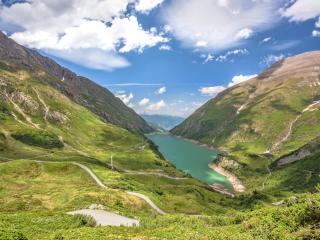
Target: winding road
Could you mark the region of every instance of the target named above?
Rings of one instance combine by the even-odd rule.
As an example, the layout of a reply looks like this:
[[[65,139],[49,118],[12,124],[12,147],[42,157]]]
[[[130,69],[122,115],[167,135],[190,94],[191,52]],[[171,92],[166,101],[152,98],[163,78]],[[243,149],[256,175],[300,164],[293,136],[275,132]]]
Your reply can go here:
[[[107,189],[109,188],[105,185],[103,183],[91,169],[84,165],[76,162],[68,162],[79,167],[88,173],[96,183],[99,186],[105,189]],[[126,191],[127,194],[132,195],[139,198],[144,200],[146,202],[157,212],[162,215],[163,215],[167,214],[159,208],[156,204],[154,204],[150,198],[143,194],[129,191]],[[42,163],[65,163],[67,162],[63,162],[41,161],[36,160],[35,162]]]

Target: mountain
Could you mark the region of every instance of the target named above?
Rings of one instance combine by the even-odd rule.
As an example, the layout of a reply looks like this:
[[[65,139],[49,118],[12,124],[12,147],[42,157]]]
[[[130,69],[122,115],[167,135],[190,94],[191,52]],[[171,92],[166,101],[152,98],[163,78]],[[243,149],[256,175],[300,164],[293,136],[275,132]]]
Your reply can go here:
[[[76,207],[80,209],[88,208],[91,204],[102,204],[113,212],[120,212],[128,216],[153,216],[158,213],[137,193],[144,193],[160,208],[167,212],[178,212],[191,214],[208,213],[224,208],[218,203],[222,197],[211,190],[204,184],[185,175],[159,154],[156,146],[141,135],[120,127],[107,121],[98,114],[108,110],[111,119],[126,121],[131,124],[133,130],[142,129],[126,116],[120,115],[122,108],[130,113],[138,122],[140,118],[106,90],[85,79],[76,76],[68,70],[61,67],[48,58],[44,58],[35,52],[22,47],[2,36],[0,51],[0,203],[0,239],[13,239],[3,237],[2,218],[6,213],[20,220],[33,211],[37,211],[36,215],[27,219],[32,220],[44,214],[49,220],[48,212],[58,219],[60,213],[70,211]],[[115,115],[101,102],[94,102],[100,99],[96,95],[108,98],[114,106],[119,108]],[[87,172],[86,167],[96,174],[108,188],[101,188]],[[93,105],[88,106],[83,96]],[[9,214],[15,212],[20,212],[15,217]],[[62,68],[64,80],[59,77]],[[178,184],[183,184],[183,188],[176,189]],[[32,236],[27,239],[37,239]],[[78,87],[75,80],[79,80]],[[100,110],[100,106],[107,110]],[[146,121],[141,120],[144,126]]]
[[[8,65],[12,68],[17,67],[28,70],[32,75],[36,77],[42,82],[50,85],[72,100],[88,109],[101,117],[105,121],[121,127],[133,132],[141,134],[151,132],[152,128],[137,114],[132,109],[128,107],[119,99],[114,96],[111,92],[86,78],[79,76],[48,58],[41,55],[37,52],[26,48],[9,39],[6,35],[0,32],[0,60]]]
[[[262,169],[266,172],[270,163],[304,146],[320,135],[320,51],[305,53],[287,58],[273,65],[254,78],[234,86],[222,92],[201,107],[181,124],[172,130],[173,134],[196,140],[222,150],[228,158],[236,161],[244,166],[246,170]]]
[[[163,129],[167,131],[173,128],[179,124],[183,122],[184,118],[176,116],[164,115],[154,115],[142,114],[141,116],[152,126],[157,129]]]

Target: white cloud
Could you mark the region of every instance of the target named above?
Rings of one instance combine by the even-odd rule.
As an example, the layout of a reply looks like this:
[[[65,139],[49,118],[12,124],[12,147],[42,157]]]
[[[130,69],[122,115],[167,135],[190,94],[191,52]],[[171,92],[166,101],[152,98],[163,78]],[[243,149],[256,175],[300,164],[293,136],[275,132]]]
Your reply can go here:
[[[39,0],[34,0],[30,2],[14,4],[9,7],[4,7],[0,8],[0,22],[18,26],[21,30],[11,35],[11,38],[28,47],[44,50],[49,54],[56,55],[70,61],[92,68],[104,70],[111,70],[114,68],[130,66],[127,60],[118,53],[126,53],[134,50],[141,52],[146,48],[155,46],[160,43],[165,43],[170,40],[165,37],[154,28],[149,29],[143,29],[136,16],[132,15],[125,15],[128,6],[134,0],[94,0],[90,1],[82,0],[59,1]],[[84,53],[88,54],[88,61],[74,59],[72,56],[80,56]],[[72,52],[70,56],[61,52]]]
[[[250,38],[253,34],[253,30],[248,28],[243,28],[245,29],[241,29],[238,33],[237,32],[236,39],[246,39]]]
[[[249,54],[248,50],[246,49],[237,49],[229,51],[222,55],[219,56],[214,60],[218,62],[223,62],[228,60],[230,56],[237,55],[242,55]]]
[[[147,13],[156,7],[157,7],[165,0],[139,0],[136,4],[135,9],[136,7],[136,10],[143,13]]]
[[[129,61],[123,57],[112,52],[105,51],[98,49],[94,49],[86,48],[82,49],[58,50],[54,50],[49,51],[50,54],[55,56],[77,64],[84,67],[101,70],[111,71],[116,68],[122,68],[127,67],[131,65]]]
[[[276,55],[272,55],[272,54],[267,56],[261,61],[263,62],[259,63],[267,66],[270,66],[275,63],[280,61],[285,58],[285,55],[284,54]]]
[[[273,39],[271,37],[267,37],[265,38],[260,42],[262,43],[266,43],[271,41]]]
[[[161,95],[162,94],[166,93],[167,90],[166,87],[162,87],[158,89],[157,92],[157,93]]]
[[[271,26],[280,19],[280,15],[277,9],[282,6],[283,1],[257,0],[197,0],[175,0],[166,6],[164,10],[163,18],[170,27],[171,25],[173,35],[178,39],[183,42],[185,47],[196,47],[208,50],[221,50],[226,49],[240,45],[255,32],[263,30]]]
[[[255,74],[251,75],[237,75],[233,77],[231,81],[228,85],[228,87],[231,87],[235,85],[243,82],[256,77],[257,75],[258,74]]]
[[[320,37],[320,31],[314,30],[312,32],[312,36],[315,37]]]
[[[159,102],[153,103],[149,105],[146,109],[146,110],[151,111],[158,111],[162,109],[167,106],[167,105],[164,100],[160,100]]]
[[[143,98],[140,102],[139,100],[139,105],[142,106],[146,106],[150,101],[151,100],[147,98]]]
[[[208,55],[202,55],[200,56],[206,59],[203,61],[203,64],[205,64],[209,62],[214,60],[214,56],[213,55],[209,53]]]
[[[170,51],[171,50],[171,46],[167,45],[168,44],[164,44],[160,46],[159,49],[159,50],[166,51]]]
[[[271,46],[270,49],[277,51],[281,51],[289,49],[298,45],[303,42],[299,41],[301,40],[287,40],[289,41],[284,41],[279,43],[279,44]]]
[[[134,98],[134,95],[131,93],[127,95],[125,94],[118,94],[115,96],[122,100],[122,102],[129,106],[129,105],[133,105],[129,102]]]
[[[282,15],[285,17],[289,18],[290,21],[300,22],[301,21],[305,21],[309,19],[312,19],[319,16],[320,14],[320,1],[318,0],[296,0],[292,5],[284,9],[282,9]]]
[[[204,95],[209,96],[214,96],[221,92],[225,90],[226,88],[222,86],[212,86],[210,87],[204,87],[199,89],[199,92]]]
[[[320,17],[319,17],[317,22],[315,23],[315,27],[318,28],[320,28]]]

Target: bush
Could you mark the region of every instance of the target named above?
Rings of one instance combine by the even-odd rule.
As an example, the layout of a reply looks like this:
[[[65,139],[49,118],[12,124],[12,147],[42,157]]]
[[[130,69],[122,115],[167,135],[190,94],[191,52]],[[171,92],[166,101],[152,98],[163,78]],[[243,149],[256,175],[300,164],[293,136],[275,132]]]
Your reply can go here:
[[[97,224],[95,220],[95,219],[90,216],[83,215],[77,214],[78,215],[74,215],[75,221],[76,221],[79,223],[79,227],[80,226],[95,227]]]
[[[55,134],[44,131],[36,130],[27,130],[29,131],[25,131],[17,132],[11,135],[13,138],[25,144],[29,145],[36,146],[48,149],[55,148],[62,148],[63,144]]]
[[[8,116],[10,115],[10,112],[8,108],[3,104],[1,100],[0,101],[0,121],[3,120],[5,120],[7,117]]]
[[[0,151],[3,151],[5,149],[6,145],[6,136],[2,133],[0,133]]]
[[[0,239],[3,240],[28,240],[23,234],[23,233],[17,231],[5,229],[0,229]]]

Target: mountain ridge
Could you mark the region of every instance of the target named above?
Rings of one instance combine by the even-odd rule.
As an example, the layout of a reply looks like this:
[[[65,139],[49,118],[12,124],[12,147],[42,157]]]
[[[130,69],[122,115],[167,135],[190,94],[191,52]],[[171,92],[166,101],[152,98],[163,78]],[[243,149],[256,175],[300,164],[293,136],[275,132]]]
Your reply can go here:
[[[288,155],[297,151],[310,143],[320,135],[320,50],[301,54],[284,59],[262,72],[257,77],[236,85],[220,93],[214,98],[210,100],[198,109],[180,125],[171,130],[172,134],[195,140],[204,143],[221,150],[226,158],[240,164],[242,168],[235,168],[227,166],[232,171],[243,181],[245,185],[249,185],[249,189],[256,188],[260,183],[253,184],[254,178],[258,179],[264,176],[268,179],[270,168],[276,162]],[[309,169],[312,163],[316,170],[317,161],[308,159],[308,166],[292,161],[293,165],[300,165]],[[290,168],[286,165],[283,172]],[[308,158],[306,154],[301,160]]]
[[[136,133],[142,134],[150,132],[153,130],[135,111],[128,107],[119,99],[114,96],[110,91],[103,87],[84,77],[79,76],[66,68],[61,66],[51,59],[40,54],[36,51],[23,47],[7,37],[4,33],[0,32],[0,60],[9,62],[11,64],[17,64],[21,67],[29,69],[36,74],[36,68],[40,68],[45,71],[51,74],[54,77],[41,78],[38,73],[38,77],[42,81],[49,84],[77,103],[87,108],[98,115],[106,121]]]

